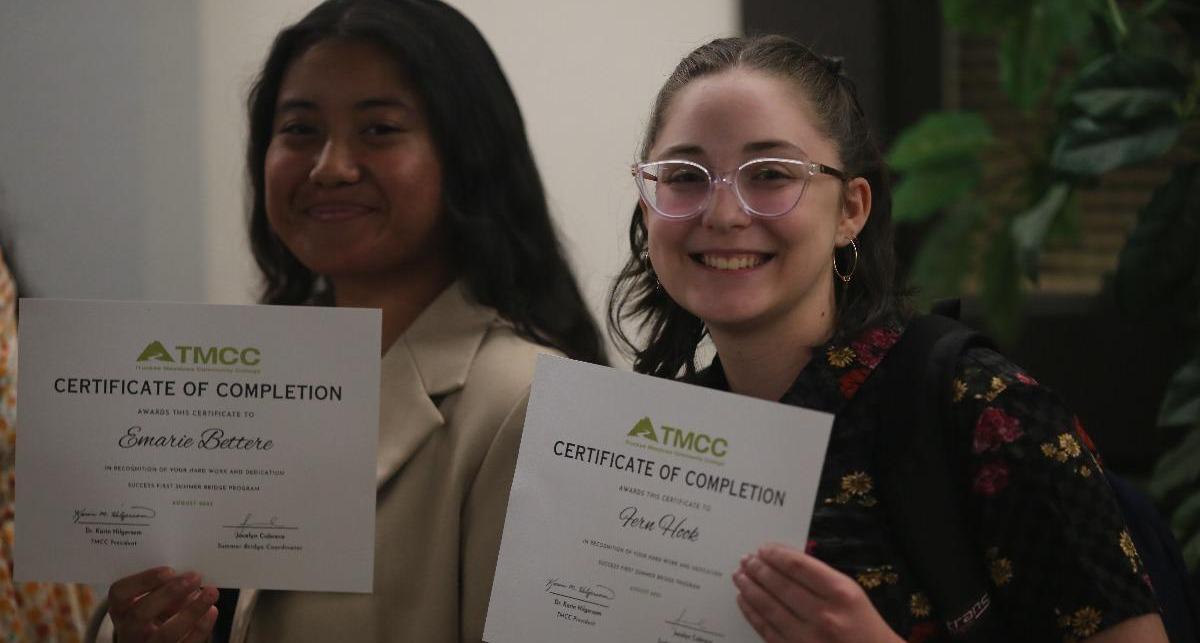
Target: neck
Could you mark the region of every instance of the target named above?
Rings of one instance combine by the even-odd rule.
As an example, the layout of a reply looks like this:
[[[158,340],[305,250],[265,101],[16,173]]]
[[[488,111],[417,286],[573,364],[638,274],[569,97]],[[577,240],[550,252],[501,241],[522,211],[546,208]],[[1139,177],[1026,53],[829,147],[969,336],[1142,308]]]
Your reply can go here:
[[[454,280],[454,274],[447,272],[433,277],[425,273],[417,279],[391,276],[345,277],[333,280],[336,307],[378,308],[382,310],[381,354],[385,354],[390,347],[411,325],[416,319]]]
[[[788,389],[812,357],[813,349],[828,341],[834,330],[834,303],[832,296],[823,306],[800,315],[790,315],[770,324],[749,329],[709,327],[710,333],[731,391],[765,400],[778,401]]]

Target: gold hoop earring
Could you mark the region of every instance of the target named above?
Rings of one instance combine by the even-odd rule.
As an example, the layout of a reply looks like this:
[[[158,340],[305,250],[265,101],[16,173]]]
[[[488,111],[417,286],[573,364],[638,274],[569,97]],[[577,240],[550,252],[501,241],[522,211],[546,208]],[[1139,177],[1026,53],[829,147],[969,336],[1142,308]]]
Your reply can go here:
[[[856,270],[859,257],[859,253],[854,239],[852,237],[849,242],[853,252],[853,263],[848,273],[844,274],[840,271],[837,263],[836,248],[834,254],[832,263],[835,275],[845,284],[849,284]]]

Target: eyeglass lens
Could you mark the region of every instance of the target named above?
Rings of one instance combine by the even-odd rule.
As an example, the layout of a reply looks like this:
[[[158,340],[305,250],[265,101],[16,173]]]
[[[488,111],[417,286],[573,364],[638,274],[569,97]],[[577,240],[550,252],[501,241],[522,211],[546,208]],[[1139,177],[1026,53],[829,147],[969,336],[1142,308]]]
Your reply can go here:
[[[763,216],[779,216],[794,208],[803,194],[810,174],[807,163],[763,160],[750,163],[738,169],[735,177],[736,191],[744,206],[755,214]],[[643,195],[653,208],[666,216],[681,217],[697,214],[706,206],[714,188],[710,175],[702,167],[689,163],[668,161],[651,164],[645,168],[638,182]]]

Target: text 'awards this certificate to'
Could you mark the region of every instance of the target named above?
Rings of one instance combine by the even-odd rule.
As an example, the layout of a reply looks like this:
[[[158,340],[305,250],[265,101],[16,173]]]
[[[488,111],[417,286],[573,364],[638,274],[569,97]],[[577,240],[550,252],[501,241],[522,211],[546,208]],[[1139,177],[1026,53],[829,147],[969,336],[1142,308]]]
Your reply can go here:
[[[804,546],[833,419],[831,415],[543,355],[539,357],[513,482],[484,637],[490,643],[538,641],[627,642],[707,641],[724,643],[759,640],[737,608],[732,577],[741,557],[769,541]]]
[[[208,584],[229,587],[365,592],[372,590],[375,522],[375,459],[378,437],[380,311],[360,309],[47,300],[21,300],[17,465],[20,488],[15,537],[15,576],[21,580],[107,583],[158,564],[200,572]]]

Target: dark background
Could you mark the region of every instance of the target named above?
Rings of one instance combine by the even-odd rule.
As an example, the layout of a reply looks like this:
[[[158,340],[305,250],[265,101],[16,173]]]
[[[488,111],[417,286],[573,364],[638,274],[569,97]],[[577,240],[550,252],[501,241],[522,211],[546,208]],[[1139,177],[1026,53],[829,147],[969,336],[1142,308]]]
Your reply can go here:
[[[1174,319],[1158,318],[1133,322],[1120,316],[1106,287],[1098,292],[1071,294],[1034,294],[1027,298],[1022,332],[1004,352],[1044,384],[1059,393],[1083,421],[1109,467],[1128,475],[1145,476],[1169,439],[1154,426],[1166,382],[1190,352],[1190,345],[1179,345],[1185,329]],[[990,82],[995,69],[977,69],[959,63],[953,40],[943,33],[938,0],[846,0],[835,3],[788,0],[742,0],[742,20],[745,34],[784,33],[807,43],[820,54],[843,57],[845,73],[856,82],[862,104],[885,152],[900,131],[916,122],[924,113],[952,107],[957,98],[943,90],[959,79],[946,79],[946,74],[987,74],[989,78],[967,79]],[[906,271],[925,231],[922,226],[900,226],[896,232],[901,269]],[[964,297],[964,318],[975,327],[983,327],[979,304],[969,296]]]

